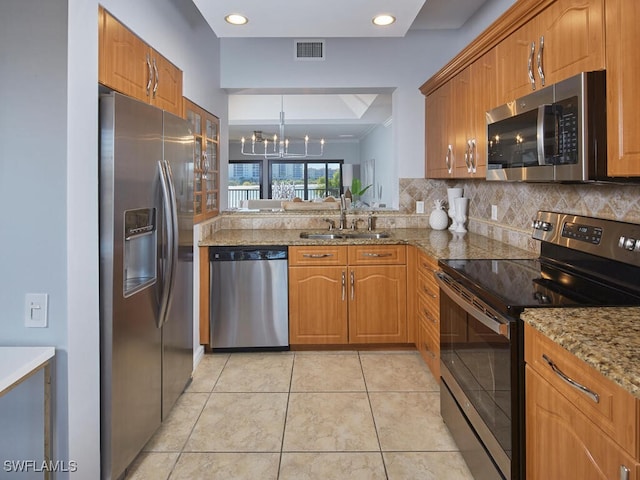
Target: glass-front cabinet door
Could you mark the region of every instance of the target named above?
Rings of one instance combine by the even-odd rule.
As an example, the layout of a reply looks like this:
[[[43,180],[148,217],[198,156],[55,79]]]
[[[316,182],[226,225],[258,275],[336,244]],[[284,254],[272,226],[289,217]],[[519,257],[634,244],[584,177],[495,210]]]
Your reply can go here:
[[[193,164],[194,184],[194,222],[199,222],[215,216],[219,213],[219,118],[185,98],[184,103],[184,116],[190,124],[195,138],[194,160]]]

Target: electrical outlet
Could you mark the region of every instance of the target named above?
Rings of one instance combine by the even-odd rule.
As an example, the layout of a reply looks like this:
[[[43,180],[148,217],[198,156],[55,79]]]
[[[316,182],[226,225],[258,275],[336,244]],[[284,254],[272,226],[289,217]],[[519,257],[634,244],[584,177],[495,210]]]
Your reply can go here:
[[[498,209],[497,205],[491,205],[491,220],[497,221],[498,219]]]
[[[48,323],[48,294],[37,294],[31,293],[25,295],[25,327],[46,328]]]

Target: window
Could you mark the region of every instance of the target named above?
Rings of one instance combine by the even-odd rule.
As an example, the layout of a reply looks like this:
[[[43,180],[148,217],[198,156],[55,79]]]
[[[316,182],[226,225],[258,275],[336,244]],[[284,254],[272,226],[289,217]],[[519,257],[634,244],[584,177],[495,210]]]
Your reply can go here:
[[[256,161],[230,161],[229,166],[228,199],[228,208],[240,208],[242,200],[257,199],[262,198],[262,160]]]
[[[330,160],[326,161],[310,160],[268,160],[261,159],[249,161],[229,161],[229,189],[228,204],[229,208],[240,208],[242,200],[263,198],[288,199],[296,197],[306,200],[312,200],[329,196],[339,197],[342,192],[341,186],[343,160]],[[262,183],[263,164],[268,166],[268,178]]]
[[[335,160],[323,162],[304,160],[270,160],[269,198],[289,198],[298,197],[304,200],[312,200],[329,196],[339,197],[341,190],[341,167],[343,162]]]

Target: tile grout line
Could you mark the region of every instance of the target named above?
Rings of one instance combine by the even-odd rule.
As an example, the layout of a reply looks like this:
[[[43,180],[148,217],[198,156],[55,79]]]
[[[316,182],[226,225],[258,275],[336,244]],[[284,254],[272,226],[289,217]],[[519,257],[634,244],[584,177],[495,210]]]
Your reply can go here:
[[[207,404],[211,398],[214,392],[215,387],[228,363],[231,355],[227,353],[227,357],[222,367],[219,372],[215,381],[210,391],[208,392],[200,392],[203,393],[208,393],[207,399],[204,403],[202,408],[195,421],[182,447],[178,453],[178,456],[166,480],[170,480],[180,459],[185,452],[185,448],[194,431],[196,426],[202,415],[205,409]],[[188,451],[185,453],[198,453],[194,452]],[[198,392],[191,392],[194,393],[200,393]]]
[[[369,386],[368,388],[366,377],[362,363],[360,352],[358,350],[358,360],[363,378],[365,386],[365,391],[367,396],[367,400],[370,408],[375,433],[378,444],[380,457],[382,462],[385,478],[388,480],[388,474],[386,464],[383,453],[377,426],[369,392]]]
[[[287,399],[286,406],[284,414],[284,418],[280,451],[276,480],[280,478],[280,474],[281,470],[283,454],[286,429],[288,413],[289,405],[290,401],[294,369],[297,355],[294,351],[293,356],[289,381],[289,387],[287,393]]]

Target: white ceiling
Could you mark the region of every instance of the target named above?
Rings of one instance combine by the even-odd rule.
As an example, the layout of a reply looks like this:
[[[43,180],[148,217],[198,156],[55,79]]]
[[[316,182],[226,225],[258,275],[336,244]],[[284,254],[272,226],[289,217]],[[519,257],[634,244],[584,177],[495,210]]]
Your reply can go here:
[[[459,28],[487,0],[284,0],[271,0],[267,3],[263,0],[192,0],[218,37],[301,37],[306,38],[321,37],[402,37],[411,29],[430,29]],[[381,13],[392,14],[397,19],[394,24],[379,28],[372,23],[373,17]],[[236,26],[226,23],[224,17],[230,13],[242,14],[250,20],[246,25]]]
[[[410,30],[441,29],[458,29],[488,0],[315,0],[269,0],[192,0],[218,37],[289,37],[296,38],[361,37],[403,37]],[[345,91],[315,92],[311,95],[293,91],[247,91],[229,92],[229,139],[239,141],[242,136],[249,138],[253,129],[272,134],[279,131],[280,94],[284,93],[285,131],[287,138],[302,138],[306,134],[313,138],[324,138],[330,142],[356,140],[362,138],[375,127],[391,120],[391,91],[369,91],[359,88],[358,91]],[[378,13],[387,13],[397,17],[395,24],[385,27],[375,27],[371,19]],[[224,16],[231,13],[240,13],[248,17],[249,23],[243,26],[235,26],[225,23]],[[367,106],[361,102],[372,93],[374,100]]]

